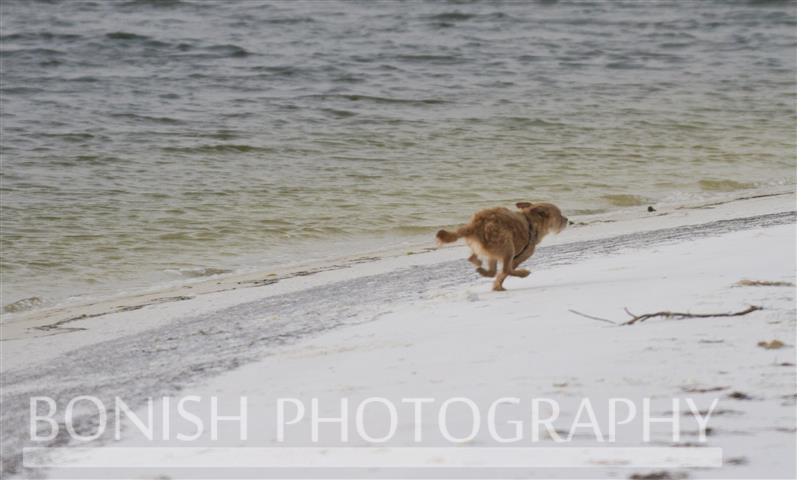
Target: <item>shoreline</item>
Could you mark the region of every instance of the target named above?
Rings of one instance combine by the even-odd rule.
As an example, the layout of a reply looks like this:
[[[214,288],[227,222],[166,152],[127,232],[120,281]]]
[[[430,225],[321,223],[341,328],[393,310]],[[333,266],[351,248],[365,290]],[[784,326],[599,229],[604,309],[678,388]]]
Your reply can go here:
[[[235,272],[198,279],[168,282],[151,288],[74,302],[63,302],[59,304],[15,312],[3,313],[0,326],[3,330],[3,341],[23,339],[31,335],[48,335],[66,333],[80,329],[75,323],[85,320],[135,310],[157,304],[190,300],[203,295],[249,288],[266,286],[296,277],[305,277],[328,271],[346,269],[359,264],[411,255],[426,254],[434,251],[461,248],[461,244],[436,246],[433,240],[421,240],[424,236],[400,244],[366,251],[358,255],[331,256],[326,259],[285,265],[281,267],[250,272]],[[634,228],[657,228],[650,219],[670,217],[660,222],[660,226],[677,225],[679,221],[690,221],[683,211],[711,208],[734,203],[773,197],[796,197],[797,193],[792,185],[778,188],[770,188],[738,192],[719,194],[699,202],[654,204],[655,212],[646,212],[644,207],[624,208],[604,213],[575,218],[576,222],[568,230],[568,238],[573,231],[579,231],[581,238],[605,238],[629,230],[623,225],[630,225]],[[568,240],[549,236],[542,245],[557,244]],[[583,231],[586,226],[590,232]]]
[[[178,395],[220,396],[223,411],[234,411],[238,396],[247,396],[271,417],[277,397],[326,398],[328,406],[342,396],[397,396],[406,387],[415,395],[445,398],[465,393],[486,401],[479,392],[503,392],[517,396],[551,395],[563,400],[563,418],[573,418],[573,398],[583,395],[602,399],[608,392],[661,399],[688,393],[701,402],[720,397],[723,410],[741,413],[717,417],[708,444],[728,449],[725,458],[734,460],[721,469],[689,472],[698,477],[746,475],[763,479],[789,475],[794,444],[794,417],[794,281],[795,209],[792,194],[745,199],[690,209],[677,209],[649,218],[598,222],[546,240],[529,263],[533,274],[525,279],[508,279],[507,292],[490,292],[490,282],[474,274],[466,261],[466,247],[458,246],[415,255],[395,256],[288,278],[262,287],[227,290],[69,322],[83,329],[57,335],[27,336],[3,342],[5,452],[10,452],[3,470],[20,472],[20,448],[28,445],[26,419],[6,413],[23,411],[31,394],[56,397],[61,412],[67,399],[90,392],[105,401],[119,395],[142,415],[142,398]],[[750,305],[765,307],[741,319],[657,320],[622,328],[579,316],[574,311],[616,321],[624,319],[623,306],[638,314],[657,311],[732,312]],[[151,446],[152,464],[159,465],[159,449],[174,443],[145,443],[127,421],[120,446]],[[786,287],[737,287],[741,280],[786,282]],[[99,447],[81,449],[81,455],[97,459],[108,440],[99,439]],[[786,345],[771,352],[755,343],[779,339]],[[90,431],[92,420],[79,419],[76,429]],[[547,476],[572,475],[573,470],[546,471]],[[273,431],[258,440],[271,446]],[[570,364],[573,351],[579,351],[579,364]],[[75,451],[57,457],[68,463]],[[656,445],[671,445],[659,437]]]

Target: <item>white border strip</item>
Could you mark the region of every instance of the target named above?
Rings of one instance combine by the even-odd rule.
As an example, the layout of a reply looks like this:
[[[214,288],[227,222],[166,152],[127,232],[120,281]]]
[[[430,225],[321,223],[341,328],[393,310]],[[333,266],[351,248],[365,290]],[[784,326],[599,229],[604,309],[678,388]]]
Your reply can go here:
[[[384,448],[362,447],[305,448],[287,447],[259,448],[239,447],[118,448],[112,447],[85,448],[75,447],[29,447],[23,449],[23,466],[30,468],[395,468],[457,468],[468,467],[491,468],[578,468],[591,467],[664,468],[717,468],[722,466],[722,449],[705,447],[597,447],[593,448],[563,447],[518,448],[514,447]]]

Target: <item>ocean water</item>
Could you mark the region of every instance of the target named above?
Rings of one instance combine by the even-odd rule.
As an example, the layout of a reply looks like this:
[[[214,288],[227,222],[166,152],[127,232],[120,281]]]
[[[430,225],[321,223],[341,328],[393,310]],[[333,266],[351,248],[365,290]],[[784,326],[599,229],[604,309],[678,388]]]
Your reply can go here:
[[[440,226],[464,222],[475,209],[522,200],[547,200],[561,205],[569,217],[665,201],[795,183],[797,1],[608,2],[558,1],[522,2],[278,2],[206,0],[58,1],[3,0],[0,4],[0,169],[2,304],[37,296],[26,304],[33,307],[243,269],[257,269],[430,235]]]

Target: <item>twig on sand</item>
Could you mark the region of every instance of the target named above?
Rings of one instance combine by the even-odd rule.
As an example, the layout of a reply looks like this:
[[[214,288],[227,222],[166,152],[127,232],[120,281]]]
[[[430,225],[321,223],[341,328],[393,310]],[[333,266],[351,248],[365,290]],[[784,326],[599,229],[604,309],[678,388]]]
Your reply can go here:
[[[623,310],[632,318],[624,322],[616,322],[609,319],[593,316],[569,309],[570,312],[586,318],[621,326],[632,325],[638,322],[643,322],[651,318],[660,317],[676,319],[695,318],[726,317],[740,316],[748,314],[754,311],[763,310],[762,306],[751,306],[738,312],[724,313],[713,313],[697,314],[666,311],[637,315],[631,312],[626,308]]]
[[[794,283],[782,281],[765,281],[744,279],[737,282],[733,286],[787,286],[794,287],[795,285]]]
[[[763,307],[759,306],[750,306],[747,308],[738,312],[726,313],[715,313],[697,314],[676,312],[664,311],[653,313],[638,315],[632,314],[626,307],[625,312],[633,318],[625,322],[621,323],[621,325],[632,325],[638,322],[642,322],[648,319],[656,317],[660,317],[677,319],[692,318],[728,317],[745,315],[754,311],[763,310]]]
[[[604,322],[609,323],[615,325],[618,323],[611,320],[599,317],[597,317],[589,315],[570,309],[569,311],[573,313],[586,318]]]

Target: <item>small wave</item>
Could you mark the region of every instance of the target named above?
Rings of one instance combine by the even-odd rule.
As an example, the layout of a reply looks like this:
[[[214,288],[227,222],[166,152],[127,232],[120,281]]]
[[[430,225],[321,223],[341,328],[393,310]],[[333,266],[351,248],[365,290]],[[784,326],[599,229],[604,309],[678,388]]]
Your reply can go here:
[[[501,117],[500,121],[505,124],[511,126],[536,127],[566,127],[567,125],[562,123],[544,120],[543,119],[523,117]]]
[[[78,143],[91,140],[96,137],[92,134],[84,132],[78,132],[76,133],[45,133],[40,135],[45,137],[58,138],[62,139],[67,142]]]
[[[79,155],[74,157],[60,159],[58,164],[61,166],[86,165],[94,166],[115,164],[121,161],[119,157],[92,155]]]
[[[19,32],[11,34],[0,35],[0,42],[31,41],[31,40],[42,41],[74,42],[84,37],[80,35],[74,34],[60,34],[49,32]]]
[[[429,105],[450,103],[448,101],[440,99],[429,98],[425,99],[409,99],[386,97],[351,94],[341,94],[339,95],[321,95],[315,96],[323,99],[332,98],[332,99],[337,98],[353,101],[357,101],[377,103],[390,104],[423,105]]]
[[[783,6],[790,5],[793,0],[748,0],[747,3],[753,6],[773,6],[771,5]]]
[[[115,41],[121,45],[137,45],[157,49],[174,48],[173,44],[158,40],[148,36],[129,32],[118,31],[105,34],[104,38]]]
[[[25,298],[12,303],[8,304],[3,307],[3,311],[7,313],[14,313],[29,310],[42,305],[43,303],[42,299],[39,297],[34,296],[34,297]]]
[[[276,25],[291,25],[307,23],[313,23],[316,21],[310,17],[282,17],[280,18],[272,18],[266,19],[262,22],[264,23]]]
[[[460,64],[466,62],[465,58],[455,55],[442,55],[420,54],[406,54],[402,55],[398,55],[394,58],[404,62],[419,63],[425,63],[439,65],[443,65]]]
[[[220,140],[231,140],[239,137],[240,136],[238,132],[231,130],[220,130],[213,133],[204,134],[205,137]]]
[[[191,234],[186,232],[174,232],[162,234],[157,237],[159,240],[168,241],[187,241],[192,239]]]
[[[659,47],[663,49],[679,49],[688,48],[694,46],[695,42],[666,42],[659,44]]]
[[[278,66],[255,66],[250,70],[257,72],[264,72],[272,75],[288,77],[296,75],[301,73],[301,69],[295,66],[289,65],[282,65]]]
[[[178,119],[170,117],[162,117],[143,115],[131,113],[115,113],[110,115],[119,118],[128,119],[140,122],[153,123],[175,125],[183,124],[184,122]]]
[[[378,174],[366,174],[364,173],[360,174],[354,173],[350,173],[345,175],[346,178],[350,178],[360,180],[365,180],[369,181],[383,178],[385,176]]]
[[[56,59],[49,59],[51,60],[46,60],[39,63],[40,66],[45,67],[56,67],[64,64],[65,63],[61,61]]]
[[[731,180],[702,179],[698,183],[702,190],[707,191],[727,192],[748,189],[752,188],[756,185],[749,183],[744,183]]]
[[[220,56],[237,58],[250,56],[252,53],[241,47],[237,45],[231,44],[227,44],[223,45],[215,45],[208,47],[204,48],[205,51],[212,52],[220,55]]]
[[[635,206],[640,206],[650,202],[649,200],[643,197],[637,195],[627,194],[611,194],[607,195],[603,195],[602,198],[608,201],[611,205],[616,206],[622,207]]]
[[[161,150],[165,151],[163,152],[189,154],[218,153],[250,153],[254,152],[273,153],[275,150],[269,147],[260,147],[243,144],[216,144],[214,145],[203,145],[191,147],[166,147]]]
[[[646,67],[642,64],[638,63],[629,61],[620,61],[616,62],[611,62],[606,64],[606,68],[611,69],[629,70],[634,69],[641,69]]]
[[[337,83],[352,84],[361,83],[366,82],[364,78],[356,75],[346,73],[348,74],[344,74],[337,76],[332,80]]]
[[[447,12],[426,17],[427,19],[435,21],[464,21],[469,20],[478,16],[474,14],[469,14],[456,11],[454,12]]]
[[[349,118],[357,115],[357,113],[352,111],[328,108],[321,109],[321,111],[337,118]]]
[[[176,50],[186,53],[182,54],[177,55],[183,57],[206,58],[242,58],[251,56],[253,53],[237,45],[231,44],[223,44],[207,46],[200,46],[189,43],[182,42],[175,45]],[[207,75],[195,73],[188,76],[191,78],[205,78]]]
[[[142,6],[146,7],[165,8],[172,8],[181,6],[189,4],[181,0],[131,0],[121,5],[124,7],[135,7]]]
[[[66,78],[62,79],[67,82],[84,83],[94,83],[102,81],[98,78],[93,76],[78,76],[80,77]]]
[[[227,274],[233,272],[233,270],[220,268],[208,267],[199,267],[195,268],[190,268],[177,270],[178,274],[186,278],[199,278],[208,277]]]
[[[106,34],[105,37],[109,39],[115,40],[136,41],[143,41],[150,40],[150,37],[133,33],[127,32],[117,31],[119,32],[111,32]]]
[[[20,57],[57,56],[66,55],[65,51],[46,48],[20,48],[18,49],[0,49],[0,55],[13,58]]]

